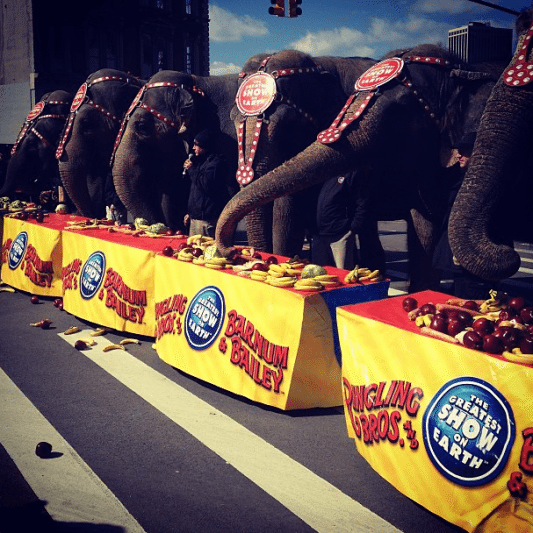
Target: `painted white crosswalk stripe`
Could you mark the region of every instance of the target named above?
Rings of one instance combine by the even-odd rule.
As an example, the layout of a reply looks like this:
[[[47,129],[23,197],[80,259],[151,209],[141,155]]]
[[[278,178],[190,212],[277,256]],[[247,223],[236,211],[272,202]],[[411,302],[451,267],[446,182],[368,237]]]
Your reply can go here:
[[[121,527],[125,533],[146,533],[143,529],[122,504],[68,443],[33,405],[6,374],[0,368],[0,441],[38,498],[47,502],[46,511],[55,521],[73,523],[103,524]],[[61,454],[54,458],[42,459],[35,454],[36,444],[42,441],[53,443],[53,450]]]
[[[104,352],[103,347],[110,342],[101,336],[96,346],[82,352],[91,360],[197,439],[287,508],[319,533],[330,533],[335,530],[347,533],[399,533],[399,530],[318,476],[224,414],[134,357],[123,351]],[[59,335],[73,346],[78,338],[87,336],[88,331],[71,335]]]

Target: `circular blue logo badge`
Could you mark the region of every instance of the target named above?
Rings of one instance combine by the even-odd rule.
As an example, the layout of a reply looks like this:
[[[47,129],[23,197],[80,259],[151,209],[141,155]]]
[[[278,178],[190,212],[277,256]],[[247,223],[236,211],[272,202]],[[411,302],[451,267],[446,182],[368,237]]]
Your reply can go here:
[[[225,304],[223,296],[220,290],[212,285],[203,289],[195,295],[188,307],[185,319],[185,335],[188,343],[193,349],[202,350],[208,348],[216,339],[222,327],[225,314]]]
[[[11,270],[15,270],[21,263],[26,251],[27,247],[28,240],[28,236],[27,232],[20,232],[17,236],[11,245],[8,255],[8,265]]]
[[[90,299],[97,293],[102,283],[104,276],[106,265],[105,253],[98,251],[91,254],[85,263],[80,274],[80,293],[83,299]]]
[[[511,407],[499,391],[483,380],[472,377],[461,377],[450,381],[441,387],[430,403],[423,416],[423,437],[427,453],[435,466],[447,479],[464,486],[476,486],[484,484],[495,478],[505,466],[515,438],[515,422]]]

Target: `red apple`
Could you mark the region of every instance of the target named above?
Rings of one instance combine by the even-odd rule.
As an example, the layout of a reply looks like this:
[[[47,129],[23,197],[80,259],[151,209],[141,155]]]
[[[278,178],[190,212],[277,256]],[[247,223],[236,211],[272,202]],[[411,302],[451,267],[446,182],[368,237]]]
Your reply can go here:
[[[520,296],[518,296],[510,299],[508,303],[508,307],[518,312],[526,305],[526,302],[524,298]]]
[[[525,354],[533,354],[533,335],[525,334],[519,344],[520,351]]]
[[[402,300],[402,305],[403,309],[407,312],[409,312],[417,308],[418,307],[418,303],[416,299],[412,297],[407,297]]]
[[[202,248],[198,247],[194,247],[191,252],[194,257],[197,258],[203,255],[203,251]]]
[[[39,442],[36,447],[35,454],[40,458],[47,458],[51,457],[52,453],[52,446],[50,443],[46,442],[42,441],[44,442]]]
[[[431,314],[435,314],[436,310],[436,306],[435,305],[430,303],[426,303],[420,307],[420,314],[422,315]]]
[[[262,260],[262,255],[258,252],[254,252],[252,256],[252,258],[260,260]]]
[[[494,323],[486,318],[482,317],[477,319],[472,323],[472,327],[476,333],[483,337],[483,336],[491,334],[494,330]]]
[[[506,309],[502,309],[498,315],[498,321],[508,321],[517,316],[517,312],[513,309],[510,308]]]
[[[48,319],[42,319],[39,323],[39,327],[42,329],[49,329],[50,326],[52,322],[51,320],[47,318]]]
[[[255,270],[268,271],[268,269],[269,269],[267,264],[259,262],[252,264],[251,270]]]
[[[435,314],[437,315],[434,315],[430,323],[430,328],[437,331],[444,333],[447,333],[448,329],[448,325],[446,317],[440,314]]]
[[[524,324],[533,324],[533,307],[531,306],[527,306],[523,308],[522,308],[519,315],[522,320]]]
[[[465,333],[463,339],[463,343],[465,347],[478,350],[482,350],[483,342],[482,337],[474,331],[469,331]]]
[[[32,297],[31,295],[30,301],[32,304],[36,304],[40,303],[38,296],[34,295]]]
[[[63,302],[62,301],[60,298],[56,298],[54,301],[54,305],[55,307],[59,307],[59,304]]]
[[[465,329],[465,325],[463,321],[459,319],[453,318],[452,319],[448,319],[447,328],[447,334],[452,336],[456,336],[459,333]]]
[[[174,236],[174,232],[170,229],[168,229],[165,231],[165,235],[170,236]]]
[[[493,335],[501,339],[505,346],[506,350],[511,350],[519,345],[521,338],[521,334],[519,330],[511,326],[497,326],[494,331]]]
[[[170,257],[172,256],[174,252],[172,247],[170,246],[165,246],[162,251],[163,255],[168,256],[166,257]]]
[[[265,261],[266,263],[270,265],[271,264],[278,264],[278,259],[274,256],[269,256]]]
[[[502,339],[492,334],[488,334],[483,337],[483,341],[482,348],[485,352],[493,354],[501,354],[505,347]]]
[[[38,211],[35,216],[35,218],[36,222],[41,223],[44,221],[44,214],[40,211]]]
[[[77,340],[75,343],[74,347],[78,350],[83,350],[88,348],[88,346],[86,342],[82,340]]]
[[[472,300],[469,300],[465,302],[464,303],[462,306],[463,307],[470,310],[477,311],[479,310],[479,306],[476,302]]]

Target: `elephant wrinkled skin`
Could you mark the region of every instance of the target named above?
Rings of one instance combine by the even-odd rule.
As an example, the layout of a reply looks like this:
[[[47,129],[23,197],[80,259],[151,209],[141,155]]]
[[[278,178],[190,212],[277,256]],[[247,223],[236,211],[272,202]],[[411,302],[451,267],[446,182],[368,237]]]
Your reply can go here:
[[[119,197],[133,217],[143,217],[151,223],[162,222],[173,229],[182,229],[188,198],[188,181],[183,178],[183,164],[192,145],[195,134],[207,128],[217,133],[215,151],[224,155],[231,168],[231,173],[228,177],[228,187],[234,182],[237,154],[236,133],[228,114],[234,102],[237,89],[237,75],[201,77],[174,71],[160,71],[147,81],[142,98],[125,119],[123,134],[115,153],[112,169],[114,185]]]
[[[55,157],[55,153],[72,101],[72,94],[62,90],[57,90],[45,95],[29,114],[14,144],[7,168],[5,182],[0,192],[0,196],[11,196],[15,191],[19,191],[28,196],[38,198],[40,192],[51,189],[58,175],[58,165]]]
[[[66,130],[57,152],[61,179],[66,190],[80,214],[84,216],[101,218],[105,217],[105,194],[106,180],[110,179],[110,160],[115,140],[123,117],[137,93],[142,86],[143,82],[121,71],[110,69],[101,69],[91,74],[75,96]]]
[[[220,217],[216,233],[217,245],[224,256],[234,253],[233,234],[240,219],[255,209],[285,195],[307,188],[353,169],[370,168],[372,173],[379,219],[386,213],[396,218],[407,218],[411,215],[414,229],[408,244],[412,258],[418,250],[419,259],[410,261],[410,290],[421,290],[431,284],[431,257],[435,242],[435,228],[448,196],[440,178],[442,167],[440,161],[441,149],[450,147],[462,137],[463,133],[477,128],[484,106],[496,79],[486,71],[477,71],[470,67],[458,68],[459,59],[437,45],[420,45],[411,49],[391,52],[387,57],[398,57],[404,61],[401,73],[412,83],[418,94],[403,83],[401,78],[395,78],[380,87],[376,94],[357,120],[348,125],[338,140],[330,144],[315,141],[308,148],[244,188],[229,202]],[[345,116],[352,116],[360,107],[368,92],[358,92]],[[417,60],[417,58],[432,58],[436,61]],[[422,96],[424,105],[418,100]]]
[[[533,85],[525,74],[523,83],[513,81],[512,71],[527,71],[533,60],[530,42],[526,38],[527,33],[533,34],[533,7],[521,13],[517,20],[518,43],[513,59],[496,84],[486,106],[479,128],[469,167],[451,213],[449,225],[449,238],[452,251],[461,266],[471,273],[487,280],[496,281],[512,276],[520,267],[520,258],[513,248],[512,239],[533,242],[533,216],[531,208],[531,183],[533,124]]]

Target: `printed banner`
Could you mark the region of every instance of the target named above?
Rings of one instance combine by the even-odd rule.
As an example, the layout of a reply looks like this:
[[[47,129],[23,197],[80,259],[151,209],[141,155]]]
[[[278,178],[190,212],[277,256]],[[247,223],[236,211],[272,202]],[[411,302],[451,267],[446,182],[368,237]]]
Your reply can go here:
[[[337,316],[342,357],[344,408],[348,434],[354,440],[358,451],[378,473],[404,494],[432,512],[470,532],[483,533],[504,531],[525,532],[533,529],[533,395],[531,391],[532,367],[505,361],[500,358],[424,336],[418,333],[401,306],[403,296],[386,300],[338,309]],[[420,302],[443,303],[449,296],[429,291],[414,296]]]
[[[155,257],[155,285],[156,347],[158,354],[165,362],[191,375],[236,394],[283,410],[338,406],[342,404],[342,388],[340,365],[336,357],[331,316],[325,298],[319,293],[305,295],[294,290],[279,288],[238,276],[232,272],[215,270],[159,255]],[[350,303],[358,302],[359,292],[369,298],[370,292],[350,287],[328,290],[330,303],[333,307],[333,292],[351,294]],[[388,283],[375,284],[374,297],[387,292]]]
[[[64,295],[63,303],[64,309],[78,317],[103,326],[150,337],[154,337],[154,252],[94,237],[83,233],[68,230],[63,232],[63,265],[62,272]]]
[[[62,233],[63,223],[55,219],[52,223],[43,224],[28,220],[22,220],[9,217],[3,217],[3,231],[1,259],[1,277],[2,281],[19,290],[42,296],[62,297],[61,269],[62,259]]]

